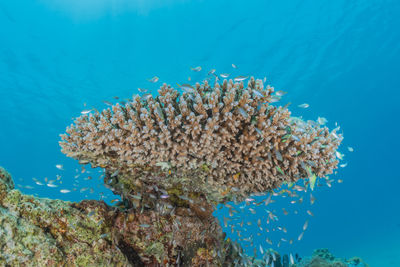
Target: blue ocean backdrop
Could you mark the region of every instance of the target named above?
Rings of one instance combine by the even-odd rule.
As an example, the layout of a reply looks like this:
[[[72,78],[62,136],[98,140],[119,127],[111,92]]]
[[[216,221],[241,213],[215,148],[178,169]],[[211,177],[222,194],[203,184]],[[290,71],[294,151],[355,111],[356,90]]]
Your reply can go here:
[[[316,202],[312,207],[298,207],[299,215],[279,220],[293,231],[292,238],[296,241],[291,245],[286,243],[277,249],[275,240],[272,247],[278,251],[308,256],[317,248],[328,248],[337,257],[359,256],[372,266],[400,266],[400,176],[399,172],[400,130],[400,1],[392,0],[320,0],[250,0],[246,1],[226,0],[48,0],[20,1],[2,0],[0,4],[0,165],[8,170],[21,191],[43,197],[75,201],[86,199],[103,199],[109,203],[116,197],[103,184],[100,169],[87,169],[79,180],[74,177],[83,172],[80,165],[60,152],[59,136],[83,110],[94,107],[100,110],[106,107],[103,101],[116,102],[115,96],[123,99],[139,93],[138,88],[146,88],[155,95],[159,86],[164,82],[176,87],[177,83],[202,81],[211,69],[234,75],[251,75],[261,79],[267,76],[267,82],[278,90],[289,92],[282,99],[282,105],[291,102],[292,115],[314,120],[321,116],[327,118],[329,128],[334,129],[337,122],[345,136],[339,151],[345,155],[337,174],[332,176],[335,180],[342,179],[343,183],[333,183],[331,187],[324,186],[313,192]],[[253,245],[241,241],[250,255],[261,246],[270,247],[265,238],[280,240],[276,233],[258,235],[257,219],[265,219],[265,212],[258,210],[253,214],[244,208],[241,216],[252,223],[243,235],[254,236]],[[38,185],[33,178],[42,181],[46,178],[63,182],[59,188],[52,188]],[[222,224],[229,211],[225,207],[215,212]],[[309,226],[301,241],[297,240],[305,221],[309,219]],[[231,239],[237,238],[228,226],[224,228]],[[279,208],[291,205],[282,201],[274,204]],[[160,81],[154,84],[147,81],[156,75]],[[202,72],[192,72],[191,67],[202,66]],[[76,190],[66,194],[59,191],[63,188]],[[297,106],[303,103],[310,104],[306,109]],[[306,214],[306,209],[312,209],[313,217]]]

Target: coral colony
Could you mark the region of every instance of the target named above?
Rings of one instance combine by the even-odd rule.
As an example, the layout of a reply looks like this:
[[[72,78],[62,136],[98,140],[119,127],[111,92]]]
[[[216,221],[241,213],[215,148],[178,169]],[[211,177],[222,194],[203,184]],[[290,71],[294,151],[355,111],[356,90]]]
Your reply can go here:
[[[121,105],[117,104],[101,112],[82,115],[67,130],[67,134],[62,135],[62,152],[70,157],[104,168],[109,173],[107,183],[121,183],[119,190],[127,197],[134,192],[139,193],[152,186],[157,186],[159,190],[167,191],[178,186],[183,194],[199,194],[213,201],[221,202],[228,196],[245,197],[252,193],[263,192],[279,187],[283,183],[293,182],[314,176],[323,177],[331,173],[338,163],[335,153],[342,139],[341,135],[335,133],[336,129],[330,133],[326,127],[322,128],[314,122],[305,122],[299,118],[290,116],[289,110],[285,107],[277,107],[270,105],[279,97],[274,92],[274,88],[269,86],[265,89],[262,81],[251,78],[245,88],[242,82],[224,81],[221,86],[218,82],[212,87],[207,82],[190,87],[186,85],[186,91],[181,95],[176,90],[165,84],[160,89],[157,97],[148,94],[142,97],[135,96],[132,102]]]
[[[183,94],[165,84],[160,87],[157,97],[147,93],[140,97],[135,95],[130,101],[114,105],[100,112],[96,110],[85,112],[67,129],[60,143],[63,153],[93,167],[102,167],[105,171],[104,183],[123,199],[114,217],[113,233],[116,246],[123,243],[121,251],[132,250],[143,265],[157,264],[185,266],[230,266],[249,263],[239,246],[226,239],[216,218],[212,214],[217,204],[246,200],[253,194],[270,192],[284,184],[291,186],[301,179],[313,191],[317,177],[325,177],[333,172],[339,163],[336,151],[343,137],[337,133],[338,127],[332,131],[318,123],[291,116],[287,107],[278,107],[271,104],[278,101],[284,93],[264,84],[262,80],[250,78],[246,86],[243,82],[249,78],[240,76],[231,81],[224,80],[221,85],[217,80],[213,87],[207,82],[193,86],[186,84],[180,85]],[[269,265],[276,259],[272,252],[265,261]]]

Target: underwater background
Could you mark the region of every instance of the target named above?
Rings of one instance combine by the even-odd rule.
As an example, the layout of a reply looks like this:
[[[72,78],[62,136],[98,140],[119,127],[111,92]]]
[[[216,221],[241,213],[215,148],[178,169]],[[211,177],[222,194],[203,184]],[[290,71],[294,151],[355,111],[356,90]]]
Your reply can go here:
[[[255,1],[197,1],[56,0],[20,1],[1,0],[0,5],[0,164],[12,174],[21,191],[39,196],[74,201],[104,197],[108,203],[116,197],[102,185],[101,170],[90,170],[88,179],[81,179],[77,187],[74,177],[81,169],[80,164],[60,153],[59,136],[82,110],[94,107],[100,110],[106,107],[103,101],[117,102],[115,96],[123,99],[139,93],[138,88],[146,88],[155,95],[161,83],[171,84],[201,81],[211,69],[234,75],[250,75],[260,78],[267,77],[268,84],[287,92],[281,103],[291,102],[292,115],[314,120],[319,116],[327,118],[329,128],[335,128],[335,121],[340,125],[345,138],[339,150],[345,154],[342,164],[349,164],[339,169],[334,179],[342,179],[343,183],[320,188],[313,193],[317,200],[312,209],[314,216],[309,219],[309,227],[301,241],[275,249],[279,251],[310,255],[315,248],[325,247],[338,257],[359,256],[372,266],[400,266],[400,177],[397,167],[399,163],[400,37],[400,1],[298,1]],[[62,187],[54,188],[39,186],[32,179],[56,179],[57,175],[61,175]],[[301,228],[307,215],[300,215],[287,221],[288,227]],[[260,245],[267,247],[264,234],[246,249],[249,254]],[[222,222],[228,212],[225,208],[216,212]],[[60,188],[79,188],[67,194],[60,193]],[[255,221],[263,215],[258,210],[251,219]],[[160,81],[154,84],[147,81],[156,75]],[[202,66],[202,72],[192,72],[191,67]],[[247,232],[258,232],[254,223]],[[298,108],[303,102],[311,106],[306,109]],[[347,147],[353,147],[355,152],[349,152]]]

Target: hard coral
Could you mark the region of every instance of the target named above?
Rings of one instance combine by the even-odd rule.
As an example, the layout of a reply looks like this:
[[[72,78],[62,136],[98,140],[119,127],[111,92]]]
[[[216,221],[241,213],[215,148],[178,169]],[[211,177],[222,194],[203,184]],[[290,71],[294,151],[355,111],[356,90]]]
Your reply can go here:
[[[164,189],[173,188],[179,183],[183,192],[202,192],[209,198],[214,195],[216,202],[222,201],[224,195],[243,197],[251,193],[264,192],[278,187],[284,182],[293,182],[315,174],[321,177],[331,173],[338,163],[335,156],[335,151],[342,140],[342,136],[311,122],[305,122],[299,118],[291,117],[287,107],[277,107],[270,104],[279,97],[269,85],[265,89],[262,81],[251,78],[246,86],[242,83],[224,80],[222,84],[218,83],[211,87],[207,81],[192,88],[185,86],[188,91],[181,94],[176,90],[165,84],[159,89],[159,95],[155,97],[148,95],[144,97],[135,96],[132,101],[123,105],[117,104],[100,112],[80,116],[67,130],[60,143],[63,152],[68,156],[96,166],[104,167],[109,174],[107,182],[112,183],[118,173],[118,182],[136,192],[146,185],[156,185]]]

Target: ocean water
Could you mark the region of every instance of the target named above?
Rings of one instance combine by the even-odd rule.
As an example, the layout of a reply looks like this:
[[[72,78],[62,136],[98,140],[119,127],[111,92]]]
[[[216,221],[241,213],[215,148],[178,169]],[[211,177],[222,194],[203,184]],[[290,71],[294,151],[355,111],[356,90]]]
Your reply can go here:
[[[315,248],[327,247],[338,257],[360,256],[371,266],[400,266],[400,175],[398,169],[399,162],[400,41],[400,1],[392,0],[336,1],[286,0],[213,1],[187,0],[54,0],[20,1],[2,0],[0,4],[0,164],[10,172],[21,190],[28,194],[74,201],[87,198],[99,199],[102,193],[107,201],[116,197],[102,185],[99,170],[90,170],[91,180],[80,180],[79,188],[93,188],[82,192],[60,193],[59,189],[36,185],[32,179],[56,179],[57,175],[61,176],[63,188],[74,188],[74,176],[82,170],[76,161],[65,157],[60,151],[59,136],[79,113],[88,107],[105,108],[104,100],[116,102],[113,97],[128,98],[137,93],[139,88],[148,88],[149,92],[156,93],[161,81],[175,86],[191,77],[191,81],[201,81],[210,69],[240,75],[252,75],[260,78],[267,77],[268,83],[280,90],[288,91],[281,103],[291,102],[292,115],[314,120],[319,116],[327,118],[329,127],[334,129],[336,121],[344,133],[344,140],[339,150],[345,154],[344,161],[349,165],[339,169],[335,179],[342,179],[344,183],[334,183],[331,188],[323,187],[313,192],[317,200],[312,207],[313,217],[303,213],[310,207],[299,207],[299,215],[279,220],[293,230],[292,238],[296,240],[305,220],[309,220],[309,226],[302,240],[276,248],[274,243],[273,248],[284,253],[293,252],[305,256],[310,255]],[[254,221],[245,234],[254,236],[254,243],[245,248],[250,254],[261,245],[267,248],[266,233],[259,237],[255,221],[265,215],[261,210],[254,214],[245,211],[243,217]],[[215,213],[222,220],[228,213],[226,208]],[[161,80],[155,85],[147,81],[157,75]],[[278,208],[287,207],[283,200],[274,204]],[[197,73],[189,69],[200,65],[203,70]],[[281,236],[271,232],[271,239],[278,240]],[[298,108],[303,102],[311,106],[306,109]],[[55,164],[63,164],[63,170],[57,169]],[[354,147],[354,152],[348,152],[347,146]],[[228,236],[235,238],[227,227]],[[233,69],[232,62],[239,68]]]

